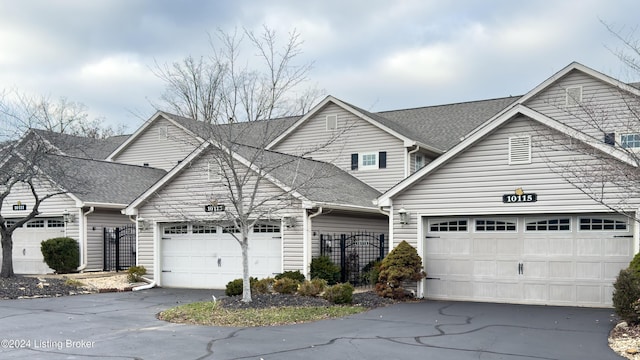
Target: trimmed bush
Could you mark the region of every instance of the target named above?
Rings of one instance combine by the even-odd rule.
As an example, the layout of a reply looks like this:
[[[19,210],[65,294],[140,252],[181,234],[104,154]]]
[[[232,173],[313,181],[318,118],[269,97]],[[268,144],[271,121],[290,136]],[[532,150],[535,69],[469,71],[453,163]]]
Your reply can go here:
[[[348,304],[352,303],[352,297],[354,288],[351,284],[347,283],[341,283],[328,287],[323,294],[323,298],[335,304]]]
[[[282,273],[275,276],[275,280],[279,280],[283,278],[287,278],[295,280],[299,282],[304,282],[306,279],[304,275],[299,271],[301,270],[297,270],[295,271],[286,271]]]
[[[235,279],[231,281],[226,285],[225,294],[227,296],[235,296],[242,295],[243,291],[243,280],[244,279],[240,278],[239,279]],[[253,287],[256,281],[257,283],[257,278],[251,277],[250,278],[250,283],[253,289]]]
[[[613,284],[614,288],[612,300],[615,312],[619,318],[631,324],[640,322],[640,316],[638,307],[640,296],[640,273],[630,269],[623,269],[620,272],[616,280]]]
[[[252,294],[268,294],[272,292],[273,286],[275,280],[272,278],[268,277],[268,278],[261,279],[252,284]]]
[[[299,295],[304,296],[308,296],[313,297],[317,296],[324,291],[327,285],[327,281],[323,279],[315,278],[310,281],[306,280],[299,285],[297,291]]]
[[[638,273],[640,273],[640,253],[639,253],[637,254],[636,254],[630,263],[628,268]]]
[[[334,285],[339,281],[340,277],[340,267],[332,262],[328,256],[322,256],[312,259],[310,266],[310,275],[311,279],[318,278],[326,280],[329,285]]]
[[[427,275],[422,271],[422,259],[418,254],[416,249],[405,241],[401,241],[382,261],[376,289],[379,296],[397,299],[401,299],[407,296],[407,294],[402,286],[404,281],[419,281]]]
[[[79,246],[76,240],[66,237],[62,237],[58,238],[53,238],[41,242],[41,251],[43,255],[45,263],[58,274],[75,272],[79,266]]]
[[[146,274],[146,268],[143,266],[132,266],[127,269],[127,274],[128,272],[127,278],[129,282],[138,282],[142,280],[142,276]]]
[[[294,279],[286,277],[275,280],[273,287],[273,291],[282,294],[293,294],[297,292],[300,282]]]

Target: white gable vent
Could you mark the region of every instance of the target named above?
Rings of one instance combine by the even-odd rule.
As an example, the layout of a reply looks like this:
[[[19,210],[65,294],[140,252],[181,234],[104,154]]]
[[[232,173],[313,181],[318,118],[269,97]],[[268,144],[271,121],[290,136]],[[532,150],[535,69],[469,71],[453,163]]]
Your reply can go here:
[[[509,137],[509,164],[527,164],[531,163],[531,136],[521,136],[517,137]]]
[[[574,87],[570,87],[566,89],[566,106],[578,106],[582,101],[582,88],[581,86],[578,86]]]
[[[326,130],[329,131],[336,130],[337,128],[337,115],[327,115],[326,118]]]

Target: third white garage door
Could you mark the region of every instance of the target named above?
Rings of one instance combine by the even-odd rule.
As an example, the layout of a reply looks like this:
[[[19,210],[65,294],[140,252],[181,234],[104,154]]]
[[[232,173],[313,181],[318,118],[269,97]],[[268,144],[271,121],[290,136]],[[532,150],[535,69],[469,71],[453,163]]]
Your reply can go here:
[[[223,289],[229,281],[242,277],[242,259],[240,246],[231,233],[233,227],[226,227],[213,224],[181,224],[167,224],[160,229],[162,237],[161,246],[161,286],[170,287],[197,288],[214,288]],[[249,264],[251,276],[259,278],[272,277],[281,271],[281,243],[280,226],[273,224],[257,224],[250,235],[249,248]]]
[[[613,284],[620,269],[626,268],[633,255],[633,227],[625,217],[614,215],[591,215],[567,215],[508,217],[476,217],[432,218],[424,219],[424,252],[423,257],[428,278],[425,282],[425,297],[432,299],[443,299],[553,305],[610,306]]]

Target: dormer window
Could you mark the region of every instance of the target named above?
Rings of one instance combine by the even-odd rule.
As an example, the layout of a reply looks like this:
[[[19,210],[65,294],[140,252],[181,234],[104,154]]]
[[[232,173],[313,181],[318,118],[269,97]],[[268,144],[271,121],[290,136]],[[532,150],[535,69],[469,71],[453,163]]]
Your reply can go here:
[[[578,106],[582,101],[582,88],[581,86],[578,86],[574,87],[568,87],[566,90],[566,106],[570,107],[574,106]]]
[[[387,157],[387,153],[383,151],[379,152],[363,153],[357,153],[351,154],[351,170],[365,170],[382,169],[386,168]]]

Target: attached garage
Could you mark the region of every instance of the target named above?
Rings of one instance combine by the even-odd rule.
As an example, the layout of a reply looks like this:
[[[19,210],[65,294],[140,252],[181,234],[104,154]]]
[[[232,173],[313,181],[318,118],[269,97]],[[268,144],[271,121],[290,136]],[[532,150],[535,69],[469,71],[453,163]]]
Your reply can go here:
[[[13,266],[15,274],[44,274],[53,272],[44,261],[41,250],[41,242],[48,239],[65,236],[65,224],[62,218],[36,218],[31,220],[13,233]],[[11,224],[16,221],[13,219],[7,219],[7,224]]]
[[[626,268],[634,253],[633,240],[633,223],[623,216],[611,214],[576,214],[570,215],[538,215],[505,217],[489,216],[467,217],[435,217],[423,219],[423,259],[428,278],[424,282],[424,294],[426,298],[435,299],[555,305],[611,306],[612,285],[620,269]]]
[[[240,245],[231,232],[235,231],[232,226],[226,226],[214,223],[201,223],[195,224],[180,223],[176,224],[164,224],[160,229],[162,235],[161,242],[160,285],[166,287],[197,288],[224,288],[229,281],[242,277],[242,257]],[[249,266],[251,276],[259,278],[272,277],[282,271],[282,239],[279,224],[265,223],[255,225],[250,234],[249,245]]]

